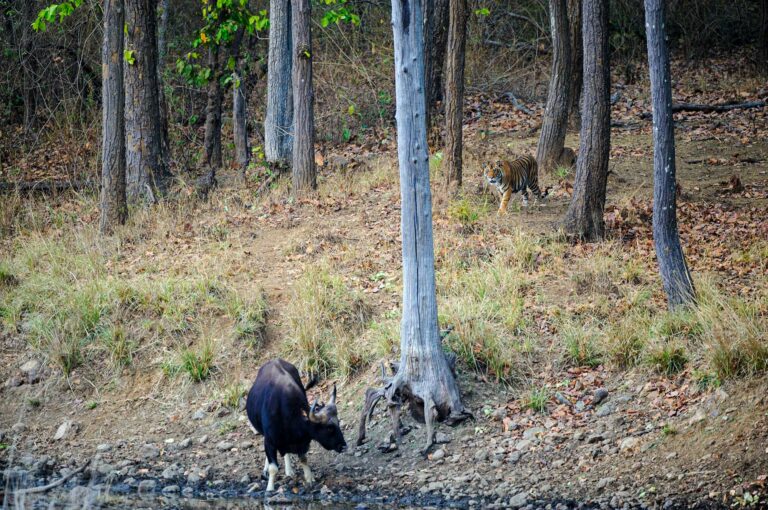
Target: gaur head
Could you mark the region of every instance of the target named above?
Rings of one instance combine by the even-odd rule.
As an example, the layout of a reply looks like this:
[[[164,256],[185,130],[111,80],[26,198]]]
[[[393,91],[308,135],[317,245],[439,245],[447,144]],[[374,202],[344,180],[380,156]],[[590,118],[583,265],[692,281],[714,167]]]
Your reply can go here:
[[[340,453],[346,450],[347,446],[340,428],[336,403],[336,387],[334,383],[333,390],[329,402],[323,406],[319,406],[316,398],[310,409],[308,418],[312,426],[312,438],[320,443],[326,450],[333,450]]]

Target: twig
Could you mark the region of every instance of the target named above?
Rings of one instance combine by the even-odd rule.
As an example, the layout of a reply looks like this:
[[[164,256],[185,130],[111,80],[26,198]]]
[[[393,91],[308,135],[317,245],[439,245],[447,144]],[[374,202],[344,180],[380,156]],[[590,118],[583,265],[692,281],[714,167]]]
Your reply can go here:
[[[515,108],[529,115],[533,115],[534,112],[521,103],[516,97],[513,92],[509,91],[511,92],[506,92],[499,96],[499,99],[504,98],[508,100]]]
[[[74,476],[84,470],[90,463],[92,459],[88,459],[82,466],[57,480],[54,481],[46,485],[42,486],[19,490],[15,491],[15,494],[22,495],[45,492],[61,485]]]
[[[690,103],[677,103],[672,105],[672,111],[675,112],[688,111],[709,112],[723,112],[738,109],[743,109],[762,108],[767,106],[766,101],[747,101],[749,102],[737,103],[729,103],[713,105]],[[652,118],[652,112],[646,112],[641,114],[641,118]]]
[[[83,180],[81,181],[22,181],[16,182],[4,181],[0,181],[0,193],[15,192],[28,192],[26,193],[38,192],[42,193],[49,192],[54,192],[68,190],[78,191],[84,189],[88,189],[98,187],[97,181]]]

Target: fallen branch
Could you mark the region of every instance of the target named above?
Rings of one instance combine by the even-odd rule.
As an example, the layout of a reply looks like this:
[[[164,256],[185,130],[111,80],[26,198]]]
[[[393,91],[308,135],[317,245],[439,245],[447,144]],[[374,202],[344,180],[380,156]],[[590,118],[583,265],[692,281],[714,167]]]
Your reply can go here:
[[[687,111],[713,113],[711,112],[723,112],[738,109],[743,109],[762,108],[767,106],[766,101],[747,101],[749,102],[737,103],[730,103],[715,105],[711,105],[691,103],[677,103],[672,105],[672,112],[678,112]],[[641,118],[652,118],[652,112],[644,112],[641,116]]]
[[[14,192],[27,193],[40,192],[38,193],[55,192],[68,190],[79,191],[85,189],[97,188],[98,184],[94,181],[86,180],[80,181],[22,181],[16,182],[4,181],[0,182],[0,193],[9,193]]]
[[[74,476],[85,470],[92,460],[88,459],[82,466],[62,477],[46,485],[42,486],[25,489],[21,489],[14,492],[17,495],[24,495],[45,492],[61,485]]]
[[[512,92],[506,92],[500,95],[498,99],[502,99],[503,98],[508,100],[516,109],[525,113],[533,116],[534,112],[521,103]]]

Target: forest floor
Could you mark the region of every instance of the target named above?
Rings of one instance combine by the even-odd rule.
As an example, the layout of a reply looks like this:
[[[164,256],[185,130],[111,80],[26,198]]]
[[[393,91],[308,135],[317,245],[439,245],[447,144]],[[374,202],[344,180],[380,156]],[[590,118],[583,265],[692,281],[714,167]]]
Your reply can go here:
[[[639,85],[623,87],[614,108],[606,220],[610,238],[601,244],[571,245],[556,231],[568,205],[572,172],[540,176],[552,192],[547,202],[520,209],[517,196],[507,215],[496,217],[497,198],[482,186],[480,160],[535,150],[537,117],[519,111],[505,100],[478,96],[467,103],[465,193],[455,198],[443,192],[439,153],[432,156],[435,245],[441,326],[456,328],[444,341],[459,356],[458,379],[463,399],[476,418],[455,427],[439,426],[438,443],[427,459],[419,454],[425,433],[416,422],[397,452],[381,453],[375,446],[387,437],[389,424],[382,408],[373,417],[365,445],[354,447],[364,389],[378,384],[379,361],[397,359],[401,267],[397,165],[392,137],[323,151],[318,194],[305,199],[292,199],[284,178],[258,197],[259,172],[244,185],[228,172],[207,202],[195,199],[192,186],[180,185],[172,200],[145,211],[134,210],[129,225],[104,242],[97,237],[98,202],[90,191],[45,198],[3,197],[0,252],[0,464],[5,470],[5,497],[12,500],[14,489],[55,480],[91,459],[90,467],[72,479],[58,497],[78,502],[108,491],[163,494],[156,504],[181,507],[186,496],[263,497],[275,504],[317,500],[333,505],[389,506],[658,508],[760,506],[768,497],[768,346],[768,136],[768,109],[676,115],[680,234],[700,297],[700,312],[668,313],[657,276],[651,233],[652,156],[651,123],[639,117],[651,104]],[[313,487],[280,476],[276,495],[263,495],[261,441],[246,424],[241,399],[262,361],[278,355],[327,375],[311,396],[323,396],[334,379],[339,382],[340,415],[350,451],[338,456],[313,445],[310,463],[320,481]],[[676,100],[718,103],[721,97],[768,98],[765,85],[716,64],[691,69],[675,88]],[[26,162],[13,168],[36,175],[40,165]]]

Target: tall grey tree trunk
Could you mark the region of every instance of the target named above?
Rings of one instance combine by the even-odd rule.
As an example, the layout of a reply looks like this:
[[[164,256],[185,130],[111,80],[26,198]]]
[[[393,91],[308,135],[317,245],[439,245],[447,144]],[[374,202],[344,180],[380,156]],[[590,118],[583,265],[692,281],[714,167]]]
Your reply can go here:
[[[158,9],[158,16],[159,20],[158,29],[158,87],[161,122],[162,128],[162,146],[164,161],[168,163],[170,156],[170,146],[168,126],[168,108],[164,85],[163,74],[163,70],[167,53],[167,29],[169,17],[170,5],[170,0],[161,0]]]
[[[568,13],[569,31],[571,46],[571,67],[569,73],[570,78],[569,111],[569,124],[577,129],[580,124],[580,102],[582,86],[583,64],[582,26],[582,18],[581,14],[582,6],[582,0],[568,0]]]
[[[451,419],[460,420],[465,414],[458,387],[444,355],[439,337],[436,296],[432,225],[432,214],[425,116],[423,33],[421,0],[392,0],[392,18],[395,60],[397,141],[400,174],[403,275],[403,304],[401,330],[401,360],[398,371],[385,393],[397,427],[399,406],[405,399],[423,409],[427,432],[427,448],[433,444],[435,420]]]
[[[221,139],[222,117],[222,89],[220,81],[219,47],[212,41],[208,48],[208,62],[211,72],[207,87],[207,95],[206,116],[204,136],[204,145],[203,162],[212,169],[222,168],[222,144]]]
[[[22,82],[23,94],[24,116],[23,126],[25,134],[32,133],[36,109],[36,100],[33,67],[34,58],[32,54],[33,50],[33,36],[31,26],[35,19],[36,12],[35,8],[36,4],[33,0],[24,0],[22,9],[21,50]]]
[[[165,192],[170,175],[162,155],[162,127],[160,116],[157,69],[156,0],[126,0],[125,4],[126,18],[125,22],[126,32],[125,50],[130,53],[133,64],[128,63],[124,64],[124,73],[126,97],[125,106],[127,198],[131,201],[146,200],[154,202]]]
[[[672,109],[671,77],[668,50],[666,42],[666,17],[664,0],[645,0],[646,31],[653,112],[654,170],[653,232],[656,254],[663,285],[668,298],[669,307],[673,308],[692,303],[695,295],[692,279],[686,264],[679,237],[676,215],[676,177],[674,127]]]
[[[443,100],[443,88],[442,84],[443,68],[445,63],[449,26],[449,0],[424,0],[422,6],[424,30],[425,87],[426,93],[426,122],[428,133],[432,125],[437,101]]]
[[[314,126],[312,68],[313,53],[311,39],[310,20],[310,0],[294,0],[292,11],[293,57],[293,89],[294,131],[292,171],[293,192],[297,194],[316,188],[316,173],[314,155]]]
[[[467,0],[450,0],[450,17],[446,66],[445,108],[446,124],[446,176],[448,189],[459,188],[462,183],[463,148],[462,143],[463,131],[462,127],[463,119],[464,76],[466,36],[468,9]]]
[[[286,167],[290,160],[293,142],[292,60],[292,44],[291,25],[292,21],[290,0],[270,0],[269,11],[269,17],[270,25],[269,29],[267,103],[265,121],[265,155],[267,162]]]
[[[605,203],[610,143],[610,73],[608,39],[608,2],[604,0],[584,0],[582,17],[583,23],[584,64],[583,83],[582,116],[580,135],[580,145],[573,194],[564,222],[566,233],[581,240],[589,241],[602,239],[605,233],[603,213]]]
[[[116,225],[124,224],[127,218],[126,190],[125,143],[125,123],[124,116],[125,94],[123,79],[124,22],[125,24],[124,0],[104,0],[103,8],[104,26],[102,52],[102,166],[100,210],[100,232],[104,234],[111,233]]]
[[[244,66],[241,56],[241,45],[244,34],[244,30],[239,30],[233,43],[232,55],[235,62],[235,70],[233,74],[233,131],[235,150],[235,161],[240,170],[244,173],[250,161],[250,154],[248,144],[247,121],[247,99]]]
[[[761,13],[759,45],[759,66],[765,74],[768,74],[768,0],[761,0]]]
[[[566,0],[549,0],[549,10],[551,34],[553,43],[553,59],[547,101],[537,151],[536,159],[540,170],[547,172],[553,171],[558,164],[565,140],[568,119],[570,78],[569,72],[572,68],[571,63],[571,53]]]

